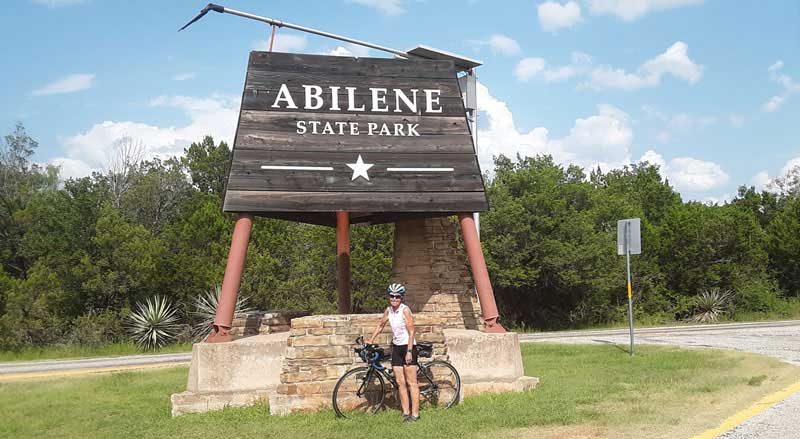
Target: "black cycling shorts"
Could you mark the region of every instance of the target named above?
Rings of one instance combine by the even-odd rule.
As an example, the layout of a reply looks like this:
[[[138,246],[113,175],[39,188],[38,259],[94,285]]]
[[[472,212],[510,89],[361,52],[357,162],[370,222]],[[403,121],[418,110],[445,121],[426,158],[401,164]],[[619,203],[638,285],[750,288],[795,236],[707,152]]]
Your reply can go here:
[[[408,345],[396,345],[392,343],[391,361],[392,367],[397,367],[409,365],[418,366],[418,350],[415,344],[412,350],[412,360],[410,364],[406,364],[405,359],[408,349]]]

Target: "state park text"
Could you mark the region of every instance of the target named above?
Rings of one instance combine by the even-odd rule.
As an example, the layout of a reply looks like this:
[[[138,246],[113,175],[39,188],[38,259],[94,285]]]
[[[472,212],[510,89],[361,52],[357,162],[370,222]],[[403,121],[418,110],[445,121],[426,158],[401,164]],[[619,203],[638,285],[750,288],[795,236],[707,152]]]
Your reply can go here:
[[[352,113],[367,112],[387,114],[409,112],[420,114],[441,114],[443,109],[440,103],[441,89],[409,89],[372,87],[368,88],[369,99],[359,105],[356,97],[360,91],[358,87],[327,86],[325,90],[319,85],[303,85],[303,97],[298,103],[287,85],[282,83],[269,108],[273,109],[298,110],[301,103],[303,110],[317,110],[338,111]],[[365,123],[348,121],[344,122],[324,122],[313,120],[301,120],[296,122],[296,134],[346,135],[355,136],[359,135],[398,136],[419,137],[418,123],[383,123],[373,122]],[[340,91],[344,94],[340,100]]]

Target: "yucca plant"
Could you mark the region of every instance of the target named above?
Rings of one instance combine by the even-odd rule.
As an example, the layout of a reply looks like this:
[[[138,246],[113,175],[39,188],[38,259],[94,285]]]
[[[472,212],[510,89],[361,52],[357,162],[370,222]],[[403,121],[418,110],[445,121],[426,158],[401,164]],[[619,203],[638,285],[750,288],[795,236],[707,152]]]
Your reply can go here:
[[[213,288],[202,293],[194,299],[193,309],[190,314],[195,322],[192,326],[192,333],[195,341],[201,341],[207,337],[211,330],[221,294],[221,287],[218,285]],[[248,298],[238,294],[235,306],[234,314],[245,313],[251,310],[247,305]]]
[[[176,338],[181,328],[178,322],[177,310],[166,297],[156,295],[136,304],[136,309],[126,317],[126,326],[128,331],[141,350],[152,350],[163,346]]]
[[[716,322],[720,316],[728,311],[733,294],[730,290],[720,291],[717,287],[709,290],[704,291],[696,297],[694,307],[694,314],[688,320],[693,322],[702,323],[709,323]]]

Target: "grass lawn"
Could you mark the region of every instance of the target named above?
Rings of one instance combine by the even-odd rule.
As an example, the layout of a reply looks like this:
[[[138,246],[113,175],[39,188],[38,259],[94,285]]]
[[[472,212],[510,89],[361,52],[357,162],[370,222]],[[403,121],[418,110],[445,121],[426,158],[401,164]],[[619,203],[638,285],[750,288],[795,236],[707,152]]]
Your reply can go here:
[[[50,359],[60,359],[117,356],[144,354],[153,354],[187,352],[191,352],[192,347],[191,343],[179,343],[168,345],[156,351],[143,352],[139,350],[134,343],[117,343],[94,347],[92,346],[70,345],[60,345],[41,347],[26,347],[20,350],[8,351],[0,351],[0,362],[31,361]]]
[[[458,437],[463,438],[495,436],[512,438],[537,437],[633,437],[664,438],[687,437],[718,425],[721,420],[763,396],[800,379],[797,368],[765,357],[726,351],[640,346],[632,359],[616,345],[595,345],[524,344],[522,348],[526,373],[542,378],[539,387],[528,393],[476,396],[448,411],[423,410],[421,422],[401,425],[399,411],[390,411],[359,421],[335,419],[331,411],[271,418],[266,405],[170,418],[169,394],[185,390],[187,368],[42,381],[0,384],[0,437],[41,437],[66,438],[109,437],[174,438],[179,437],[380,438]]]

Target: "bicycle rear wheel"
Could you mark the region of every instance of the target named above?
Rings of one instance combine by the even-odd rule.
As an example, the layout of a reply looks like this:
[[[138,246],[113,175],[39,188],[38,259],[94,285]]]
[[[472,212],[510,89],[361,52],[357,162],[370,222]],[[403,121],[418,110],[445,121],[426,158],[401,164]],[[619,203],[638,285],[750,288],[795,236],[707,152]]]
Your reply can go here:
[[[459,374],[452,365],[444,361],[437,360],[420,365],[418,372],[418,381],[420,389],[420,400],[421,404],[426,403],[434,407],[444,408],[448,408],[458,403],[461,393],[461,383]]]
[[[385,392],[384,378],[378,372],[367,367],[359,367],[349,371],[343,375],[335,385],[332,398],[333,407],[337,417],[349,418],[363,414],[373,414],[382,408]]]

